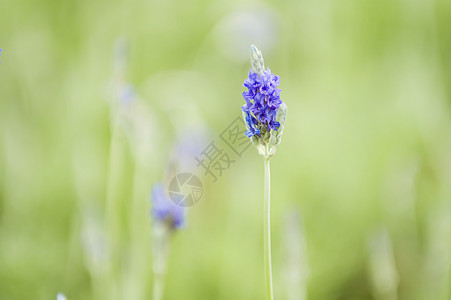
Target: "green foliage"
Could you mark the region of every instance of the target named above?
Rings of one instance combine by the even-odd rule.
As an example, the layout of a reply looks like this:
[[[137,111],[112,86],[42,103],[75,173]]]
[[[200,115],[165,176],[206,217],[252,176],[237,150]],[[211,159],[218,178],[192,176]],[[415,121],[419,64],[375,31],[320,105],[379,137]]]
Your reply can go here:
[[[255,43],[264,53],[266,63],[281,76],[282,98],[290,108],[283,139],[272,162],[272,241],[275,299],[282,299],[286,293],[287,249],[294,245],[284,238],[286,215],[293,210],[300,211],[307,269],[300,271],[310,299],[392,299],[394,285],[399,299],[446,299],[450,298],[451,158],[450,108],[451,100],[451,5],[445,0],[415,1],[272,1],[264,5],[225,1],[88,1],[6,1],[0,10],[0,165],[0,299],[52,299],[61,291],[70,299],[149,299],[152,291],[150,192],[152,184],[163,179],[175,137],[187,125],[206,125],[218,134],[240,114],[242,83],[248,73],[248,44]],[[216,183],[206,183],[202,201],[189,209],[187,228],[173,236],[165,290],[166,299],[264,299],[263,255],[263,169],[260,158],[251,147]],[[152,142],[143,155],[136,152],[137,145],[122,126],[116,124],[116,108],[111,104],[110,85],[115,73],[113,66],[113,47],[118,37],[124,37],[129,43],[129,63],[123,79],[135,86],[140,101],[150,112]],[[274,39],[262,45],[246,36],[225,34],[235,11],[270,13],[275,26]],[[386,290],[380,290],[371,262],[392,256],[397,278]],[[103,229],[111,246],[104,250],[108,258],[92,256],[87,250],[86,234],[101,244]],[[372,232],[386,227],[391,243],[372,249]]]

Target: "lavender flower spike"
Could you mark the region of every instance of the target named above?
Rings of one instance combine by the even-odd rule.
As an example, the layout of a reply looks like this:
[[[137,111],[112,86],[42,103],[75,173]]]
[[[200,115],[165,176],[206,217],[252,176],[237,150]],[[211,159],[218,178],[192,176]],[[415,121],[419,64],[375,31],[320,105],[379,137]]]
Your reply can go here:
[[[250,49],[251,67],[248,77],[244,82],[243,86],[248,89],[242,95],[246,102],[242,107],[243,117],[247,128],[246,135],[256,147],[259,153],[264,159],[265,178],[264,183],[264,261],[266,288],[266,300],[274,300],[272,277],[271,248],[270,206],[270,159],[274,155],[282,137],[287,110],[286,104],[280,98],[281,90],[277,88],[280,82],[279,76],[272,74],[269,68],[265,70],[263,57],[260,50],[255,46],[251,44]]]
[[[176,205],[170,200],[168,196],[165,192],[163,184],[158,183],[154,185],[151,196],[152,200],[152,214],[154,221],[160,223],[165,224],[171,229],[179,229],[183,227],[184,223],[184,208]]]
[[[256,147],[260,155],[266,158],[271,158],[275,154],[277,147],[280,143],[283,132],[287,109],[286,105],[280,98],[281,89],[276,88],[280,85],[280,80],[279,76],[273,74],[269,68],[265,70],[264,61],[261,51],[255,46],[251,44],[250,48],[251,68],[249,72],[248,77],[244,82],[243,86],[249,89],[242,94],[246,102],[242,107],[243,117],[247,128],[246,135]]]
[[[184,225],[184,208],[176,205],[172,203],[165,191],[163,184],[159,183],[154,185],[152,192],[152,203],[153,231],[152,242],[154,283],[153,286],[153,300],[163,300],[164,278],[166,273],[170,244],[170,238],[173,233]]]

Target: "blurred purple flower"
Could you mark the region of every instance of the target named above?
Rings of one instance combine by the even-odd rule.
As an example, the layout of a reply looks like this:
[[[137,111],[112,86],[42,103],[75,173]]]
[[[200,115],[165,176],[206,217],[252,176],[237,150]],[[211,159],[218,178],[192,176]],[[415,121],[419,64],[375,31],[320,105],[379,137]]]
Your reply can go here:
[[[184,208],[176,205],[170,200],[164,189],[164,184],[158,183],[153,186],[151,198],[152,204],[152,209],[151,213],[155,221],[159,222],[166,223],[173,229],[180,229],[184,224],[185,219],[184,212]]]

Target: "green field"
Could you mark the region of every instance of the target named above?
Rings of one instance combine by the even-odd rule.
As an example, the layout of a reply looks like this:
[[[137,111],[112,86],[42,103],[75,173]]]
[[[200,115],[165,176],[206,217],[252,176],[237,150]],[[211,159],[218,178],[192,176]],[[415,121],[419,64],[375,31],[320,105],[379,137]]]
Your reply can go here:
[[[248,44],[255,44],[262,50],[266,65],[281,78],[282,99],[289,106],[283,141],[271,163],[273,278],[276,299],[400,299],[451,300],[451,2],[446,0],[332,0],[232,1],[130,0],[110,1],[0,0],[0,239],[0,299],[54,299],[59,291],[69,299],[153,299],[151,189],[156,182],[167,182],[173,171],[169,166],[178,142],[190,139],[200,152],[206,147],[191,135],[201,135],[201,141],[221,143],[220,134],[241,114],[243,83],[250,69]],[[163,299],[264,299],[263,232],[263,164],[255,149],[250,147],[228,167],[216,181],[202,176],[203,190],[201,201],[187,209],[187,225],[172,236]],[[183,159],[194,160],[193,151]]]

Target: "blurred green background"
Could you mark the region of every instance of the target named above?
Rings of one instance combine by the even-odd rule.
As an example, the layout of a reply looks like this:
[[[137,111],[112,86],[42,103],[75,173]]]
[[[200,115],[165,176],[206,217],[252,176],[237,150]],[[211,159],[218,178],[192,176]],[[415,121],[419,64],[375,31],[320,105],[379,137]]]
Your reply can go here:
[[[272,163],[272,223],[273,271],[276,299],[451,299],[450,261],[451,257],[451,2],[446,0],[241,1],[173,0],[83,1],[24,0],[0,1],[0,182],[0,299],[54,299],[59,291],[71,299],[151,299],[152,289],[152,249],[149,193],[154,183],[164,181],[176,141],[201,128],[209,132],[207,141],[214,140],[240,114],[242,85],[249,68],[248,47],[252,42],[262,50],[266,65],[281,78],[282,99],[289,105],[283,141]],[[216,183],[204,180],[205,192],[200,202],[188,209],[186,228],[173,235],[164,299],[264,299],[263,253],[263,164],[255,149],[249,148]]]

